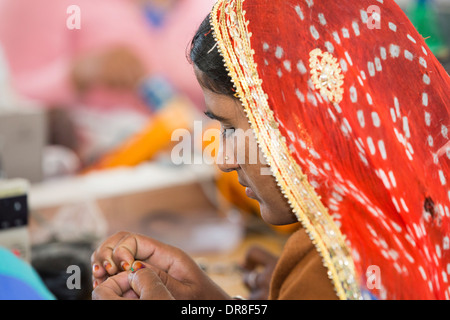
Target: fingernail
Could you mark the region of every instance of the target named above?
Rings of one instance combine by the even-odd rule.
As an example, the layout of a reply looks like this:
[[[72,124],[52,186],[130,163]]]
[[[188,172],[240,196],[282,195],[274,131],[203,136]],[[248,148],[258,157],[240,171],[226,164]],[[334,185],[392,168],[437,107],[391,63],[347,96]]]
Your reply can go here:
[[[135,262],[131,268],[131,271],[134,273],[139,270],[145,268],[145,266],[140,262]]]
[[[130,268],[130,264],[124,261],[124,262],[121,263],[121,267],[124,271],[128,271]]]
[[[98,286],[98,282],[95,280],[93,283],[93,289],[94,289]]]
[[[109,262],[105,262],[104,265],[105,268],[108,272],[112,267],[112,266]]]
[[[97,272],[98,271],[100,267],[96,264],[94,264],[93,267],[93,272]]]

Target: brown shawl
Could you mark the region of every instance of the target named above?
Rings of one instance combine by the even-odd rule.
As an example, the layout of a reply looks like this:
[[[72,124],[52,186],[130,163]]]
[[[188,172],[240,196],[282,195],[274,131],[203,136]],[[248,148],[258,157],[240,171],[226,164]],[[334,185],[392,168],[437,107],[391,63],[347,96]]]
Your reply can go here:
[[[273,274],[270,290],[269,299],[274,300],[333,300],[338,298],[331,281],[327,275],[327,269],[323,266],[322,259],[303,228],[293,234],[288,240],[278,262]]]

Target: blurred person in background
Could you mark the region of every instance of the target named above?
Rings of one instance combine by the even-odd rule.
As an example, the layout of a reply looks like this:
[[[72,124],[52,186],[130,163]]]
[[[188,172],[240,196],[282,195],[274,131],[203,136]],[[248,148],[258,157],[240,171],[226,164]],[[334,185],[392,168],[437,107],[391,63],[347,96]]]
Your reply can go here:
[[[97,1],[81,0],[38,0],[34,1],[20,0],[0,0],[0,38],[11,72],[11,84],[20,95],[38,102],[50,111],[52,125],[50,142],[60,143],[77,150],[82,162],[90,162],[93,153],[97,156],[125,137],[140,129],[153,112],[139,94],[139,86],[144,79],[154,74],[163,75],[178,94],[185,95],[197,107],[203,104],[201,92],[197,86],[186,57],[187,46],[195,31],[192,21],[197,21],[208,12],[214,1],[176,0],[101,0]],[[85,115],[92,115],[97,127],[101,127],[100,117],[106,117],[107,112],[128,115],[128,122],[124,120],[124,132],[113,137],[116,141],[103,142],[106,147],[99,146],[108,132],[101,137],[95,137],[96,132],[86,119]],[[80,24],[74,28],[70,27],[70,22],[77,18]],[[69,119],[74,122],[70,131]],[[108,117],[108,122],[112,127],[114,123]],[[86,138],[88,129],[93,133]],[[73,5],[80,9],[72,11]],[[91,150],[98,147],[98,153]],[[75,116],[70,112],[76,109]]]
[[[130,90],[135,95],[135,87],[141,79],[151,73],[161,73],[167,76],[176,88],[201,105],[201,93],[193,83],[194,79],[185,58],[186,46],[195,31],[191,24],[207,12],[212,7],[213,1],[171,0],[101,0],[93,2],[86,0],[64,1],[44,0],[31,1],[21,0],[0,0],[0,38],[10,65],[14,87],[24,96],[41,101],[47,105],[55,104],[72,105],[80,98],[87,103],[94,101],[93,105],[101,105],[100,99],[89,100],[84,94],[95,88],[102,89],[110,89],[109,94]],[[79,29],[69,29],[68,22],[72,14],[66,10],[72,5],[79,6],[80,22]],[[109,100],[105,97],[106,106],[118,104],[117,100]]]

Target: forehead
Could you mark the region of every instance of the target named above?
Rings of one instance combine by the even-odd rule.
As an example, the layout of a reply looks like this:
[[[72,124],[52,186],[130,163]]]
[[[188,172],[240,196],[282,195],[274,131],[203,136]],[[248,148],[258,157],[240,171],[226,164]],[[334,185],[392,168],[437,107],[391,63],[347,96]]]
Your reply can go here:
[[[230,118],[230,115],[234,115],[242,113],[244,115],[242,106],[241,102],[237,99],[228,95],[220,93],[215,92],[203,84],[205,75],[198,67],[194,65],[194,72],[196,76],[200,86],[202,88],[205,102],[206,106],[206,112],[210,112],[216,115],[220,118]]]
[[[244,117],[246,117],[244,113],[243,108],[239,100],[236,99],[223,94],[218,94],[211,91],[209,89],[203,88],[204,95],[206,107],[206,111],[212,113],[218,117],[216,118],[234,119]]]

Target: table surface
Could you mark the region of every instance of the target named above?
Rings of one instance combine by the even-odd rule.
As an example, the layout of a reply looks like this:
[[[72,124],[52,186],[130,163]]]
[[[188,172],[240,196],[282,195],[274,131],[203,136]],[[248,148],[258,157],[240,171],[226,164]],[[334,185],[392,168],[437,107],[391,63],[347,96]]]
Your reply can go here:
[[[249,292],[243,283],[242,278],[243,275],[238,266],[241,265],[244,260],[245,255],[249,248],[255,245],[261,246],[270,252],[278,256],[281,252],[288,235],[269,232],[266,234],[251,234],[245,237],[241,244],[235,249],[225,253],[201,255],[192,257],[199,263],[206,266],[206,273],[231,296],[240,296],[244,298],[248,297]]]

